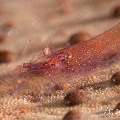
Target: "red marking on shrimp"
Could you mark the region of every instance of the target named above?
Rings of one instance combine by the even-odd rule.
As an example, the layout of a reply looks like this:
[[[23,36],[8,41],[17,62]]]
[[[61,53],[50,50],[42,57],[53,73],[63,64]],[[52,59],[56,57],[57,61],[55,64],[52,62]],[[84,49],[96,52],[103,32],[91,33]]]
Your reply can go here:
[[[64,73],[75,73],[80,74],[87,73],[87,71],[91,71],[95,69],[97,67],[101,67],[113,62],[119,58],[120,52],[119,53],[120,45],[120,24],[115,27],[107,32],[106,32],[101,35],[97,36],[97,37],[90,40],[81,42],[76,45],[66,48],[63,49],[58,51],[49,57],[47,59],[45,62],[31,63],[24,64],[23,67],[27,73],[29,73],[33,75],[48,75]]]

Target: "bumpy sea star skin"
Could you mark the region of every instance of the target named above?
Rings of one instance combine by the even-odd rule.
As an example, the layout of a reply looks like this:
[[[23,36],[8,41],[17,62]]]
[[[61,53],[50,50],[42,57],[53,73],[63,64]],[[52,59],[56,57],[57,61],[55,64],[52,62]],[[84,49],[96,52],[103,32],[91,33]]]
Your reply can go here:
[[[119,53],[120,45],[120,33],[119,35],[120,29],[120,24],[114,28],[103,34],[98,36],[97,37],[87,41],[84,41],[78,44],[68,48],[63,49],[59,51],[58,51],[50,57],[48,58],[47,62],[41,63],[40,62],[31,64],[25,64],[24,63],[23,68],[25,68],[28,73],[35,75],[44,75],[42,74],[49,75],[54,74],[54,76],[57,72],[58,74],[63,73],[75,73],[83,74],[87,72],[88,71],[92,71],[97,67],[101,67],[106,65],[110,65],[110,64],[115,62],[118,58],[119,60],[120,51]]]

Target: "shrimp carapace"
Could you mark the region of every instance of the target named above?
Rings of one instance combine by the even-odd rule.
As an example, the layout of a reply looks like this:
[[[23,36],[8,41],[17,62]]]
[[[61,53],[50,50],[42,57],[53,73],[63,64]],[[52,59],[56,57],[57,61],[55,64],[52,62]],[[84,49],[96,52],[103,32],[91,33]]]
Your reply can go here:
[[[46,62],[31,63],[30,65],[25,67],[26,68],[28,73],[35,75],[53,74],[60,73],[75,73],[80,74],[87,73],[87,71],[91,71],[95,69],[97,67],[101,67],[107,65],[109,65],[118,59],[119,59],[120,51],[119,52],[120,46],[120,24],[117,25],[117,26],[110,30],[90,40],[81,42],[77,44],[67,48],[62,49],[50,56]]]

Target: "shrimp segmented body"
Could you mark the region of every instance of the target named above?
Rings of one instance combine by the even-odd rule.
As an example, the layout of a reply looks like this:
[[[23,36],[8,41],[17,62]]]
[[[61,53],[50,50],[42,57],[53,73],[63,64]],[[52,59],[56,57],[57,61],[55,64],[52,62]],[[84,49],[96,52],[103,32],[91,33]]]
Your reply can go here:
[[[79,87],[83,86],[81,87],[88,86],[86,85],[102,82],[104,82],[107,78],[97,79],[101,77],[97,74],[95,73],[99,70],[96,68],[101,68],[99,69],[104,70],[104,68],[108,68],[114,64],[118,63],[120,59],[120,50],[119,52],[120,46],[120,24],[117,25],[117,26],[106,32],[96,37],[86,41],[83,41],[75,45],[59,50],[53,54],[50,55],[46,60],[42,62],[30,63],[24,63],[21,68],[23,72],[19,72],[21,78],[21,82],[15,84],[15,89],[12,91],[18,91],[20,92],[27,88],[28,91],[28,89],[32,91],[37,91],[36,89],[38,89],[39,93],[44,94],[50,94],[50,95],[58,90],[62,90],[64,91],[72,88]],[[24,78],[27,74],[28,78]],[[88,78],[91,76],[93,78]],[[80,77],[83,76],[83,78]],[[101,76],[102,78],[102,73]]]
[[[91,71],[95,69],[96,67],[100,67],[111,64],[119,58],[120,53],[119,48],[120,50],[120,24],[115,27],[107,32],[104,33],[92,39],[87,41],[83,41],[77,44],[67,48],[65,48],[56,52],[56,53],[50,56],[47,61],[42,63],[40,62],[33,64],[26,65],[22,68],[26,68],[26,71],[34,75],[44,75],[55,73],[53,74],[66,73],[73,73],[82,74],[88,72],[86,71]]]

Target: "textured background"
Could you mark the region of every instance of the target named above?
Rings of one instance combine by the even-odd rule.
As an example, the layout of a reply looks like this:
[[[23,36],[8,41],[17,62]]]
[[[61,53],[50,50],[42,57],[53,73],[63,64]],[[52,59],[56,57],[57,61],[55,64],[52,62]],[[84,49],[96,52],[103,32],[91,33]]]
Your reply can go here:
[[[17,81],[24,78],[15,77],[17,73],[14,70],[17,66],[23,63],[33,61],[40,61],[44,58],[43,49],[47,47],[50,47],[54,49],[64,47],[70,36],[74,33],[81,31],[90,33],[92,37],[94,37],[99,34],[102,33],[118,23],[120,19],[112,16],[115,7],[120,5],[120,0],[0,0],[0,38],[4,39],[4,43],[0,43],[0,50],[3,51],[5,50],[10,52],[12,56],[12,59],[10,63],[2,64],[0,66],[0,120],[14,120],[18,119],[23,120],[61,120],[66,112],[72,109],[79,109],[83,114],[83,120],[120,120],[119,115],[105,114],[105,112],[108,112],[108,109],[112,109],[119,101],[119,90],[120,90],[119,86],[110,88],[103,90],[95,91],[88,89],[89,92],[91,92],[91,98],[94,100],[75,107],[65,107],[63,103],[64,93],[63,91],[58,92],[53,95],[49,97],[40,97],[40,101],[36,102],[31,102],[27,100],[28,96],[24,96],[23,94],[18,97],[17,92],[14,97],[8,95],[10,89],[13,89],[15,81]],[[108,80],[114,72],[119,70],[120,63],[117,63],[105,69],[95,71],[95,72],[87,76],[79,77],[73,79],[81,80],[89,79],[92,81],[99,81],[103,79]],[[41,78],[33,78],[34,81],[30,81],[27,87],[23,85],[21,91],[25,90],[37,91],[35,96],[38,96],[39,88],[39,79],[45,79],[40,77]],[[7,23],[9,27],[5,27]]]

